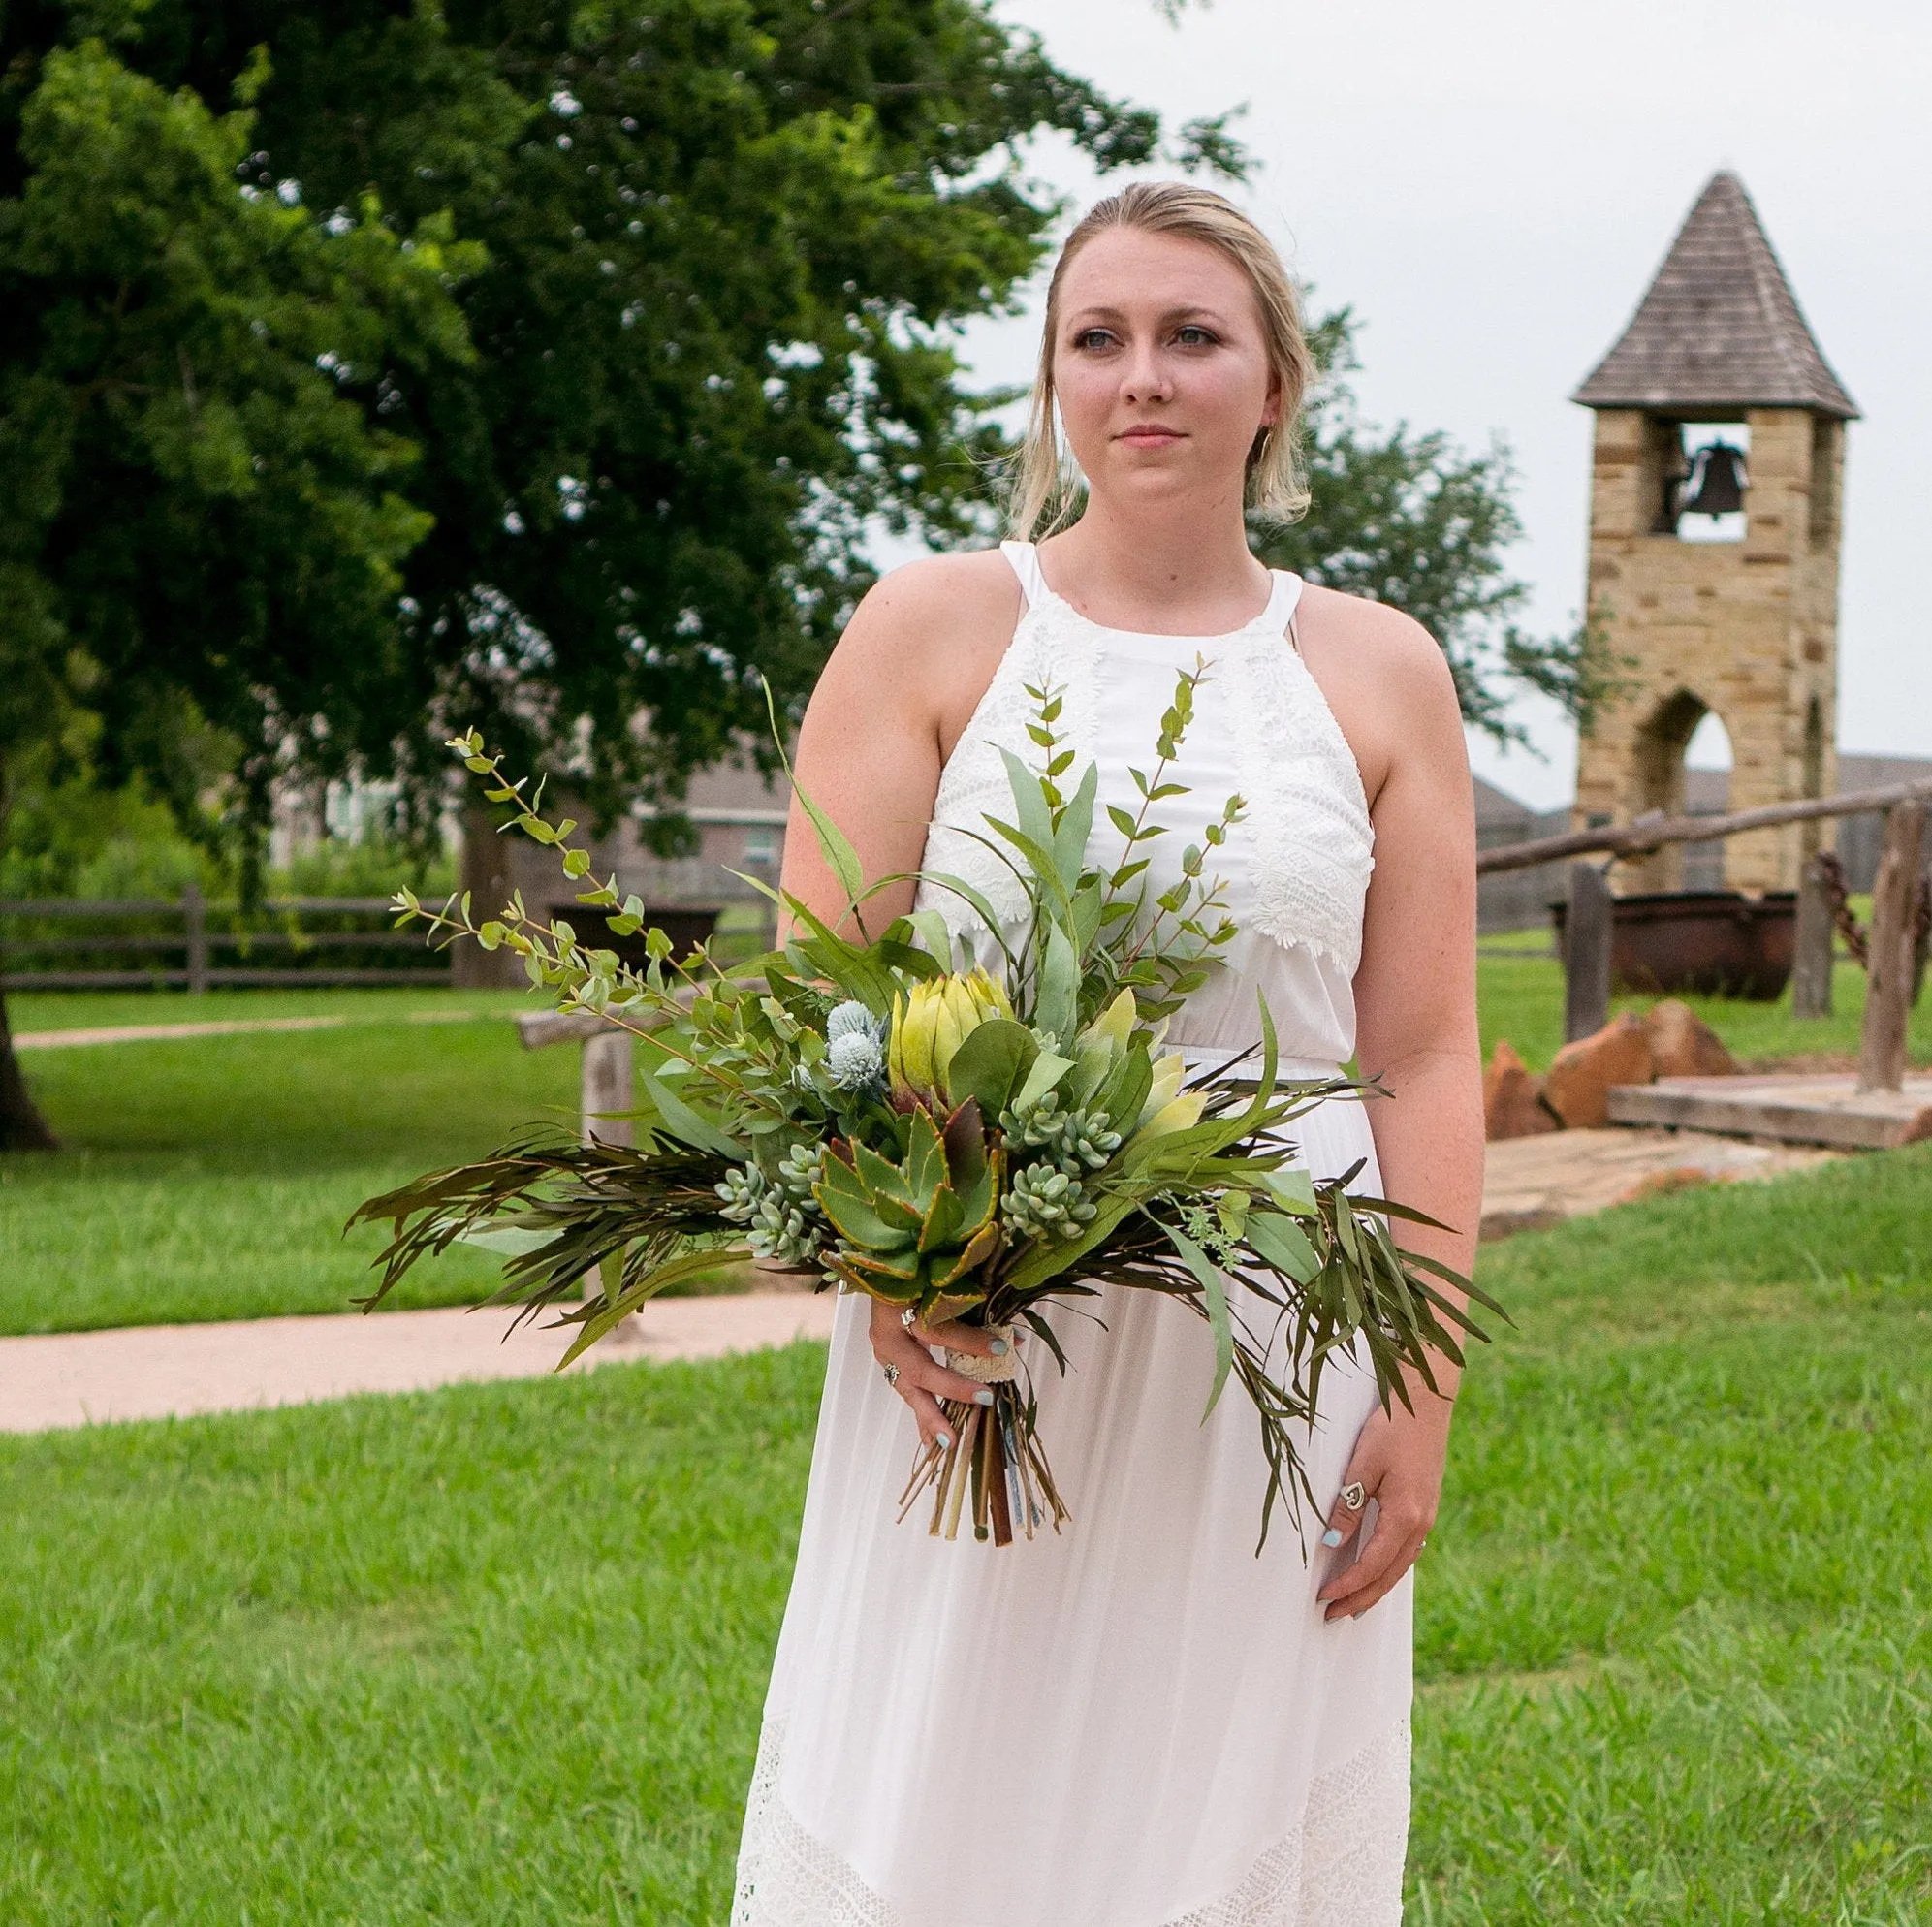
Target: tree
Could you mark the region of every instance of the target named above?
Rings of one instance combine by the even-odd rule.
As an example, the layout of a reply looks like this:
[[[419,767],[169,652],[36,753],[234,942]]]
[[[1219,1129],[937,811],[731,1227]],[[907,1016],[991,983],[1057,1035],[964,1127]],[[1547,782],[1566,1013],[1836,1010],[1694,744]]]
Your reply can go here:
[[[0,809],[8,763],[78,713],[104,781],[140,775],[195,820],[200,765],[182,746],[218,738],[236,746],[228,807],[251,856],[278,775],[396,774],[419,830],[443,806],[442,737],[476,725],[518,765],[558,768],[602,818],[636,799],[674,804],[688,774],[763,729],[765,684],[795,713],[870,573],[866,539],[877,524],[945,543],[989,525],[986,461],[1003,443],[953,355],[958,324],[1011,305],[1060,209],[1017,158],[1030,134],[1060,128],[1104,167],[1159,157],[1159,120],[1064,72],[981,0],[656,0],[645,14],[591,0],[41,0],[0,14]],[[1512,527],[1500,473],[1460,472],[1438,438],[1350,441],[1333,418],[1315,447],[1361,540],[1305,570],[1424,610],[1433,541],[1456,550],[1452,579],[1484,584],[1475,602],[1434,605],[1472,707],[1486,691],[1475,637],[1536,668],[1558,657],[1518,648],[1493,561]],[[1180,129],[1167,160],[1241,173],[1226,115]],[[39,1130],[0,1036],[0,1143],[35,1141]],[[1283,557],[1346,532],[1320,510],[1305,529],[1266,538]]]
[[[0,488],[10,512],[0,526],[0,810],[8,769],[36,747],[82,739],[110,777],[140,769],[185,802],[206,717],[244,744],[244,793],[261,797],[290,729],[326,733],[336,704],[325,665],[340,653],[395,655],[399,567],[428,522],[394,487],[414,450],[338,391],[325,361],[351,354],[424,372],[471,354],[447,284],[481,261],[473,244],[450,242],[446,216],[403,241],[369,207],[330,229],[272,198],[237,191],[253,117],[247,106],[218,119],[190,92],[170,93],[92,42],[46,51],[6,150],[16,192],[0,203]],[[50,1143],[18,1077],[0,1012],[0,1147]],[[239,78],[245,103],[265,78],[258,61]]]
[[[222,730],[241,745],[232,802],[244,828],[260,829],[278,771],[398,773],[421,823],[441,804],[441,736],[474,722],[526,764],[548,754],[605,814],[635,795],[674,798],[687,773],[761,723],[764,679],[795,709],[869,572],[862,545],[873,521],[944,539],[986,514],[979,460],[998,444],[952,357],[953,326],[1002,306],[1039,256],[1058,204],[1019,171],[1017,144],[1041,127],[1061,128],[1104,166],[1155,157],[1159,122],[1054,67],[1032,35],[998,24],[983,0],[655,0],[648,16],[594,2],[341,0],[292,10],[254,0],[45,0],[0,16],[0,487],[27,511],[1,535],[3,666],[95,713],[99,766],[189,798],[176,745],[189,731]],[[1221,123],[1183,129],[1179,158],[1240,166]],[[0,1075],[0,1142],[34,1138],[20,1103]],[[27,698],[0,757],[53,713],[53,695]]]
[[[1269,565],[1296,571],[1314,584],[1386,602],[1416,619],[1440,642],[1451,666],[1465,719],[1502,742],[1525,740],[1506,712],[1514,685],[1547,694],[1579,718],[1605,693],[1611,675],[1600,644],[1587,624],[1569,637],[1544,639],[1526,634],[1517,618],[1530,590],[1506,571],[1504,552],[1523,532],[1513,505],[1513,472],[1507,450],[1499,441],[1482,455],[1469,456],[1441,431],[1378,430],[1362,424],[1347,375],[1357,367],[1354,315],[1345,307],[1313,325],[1310,338],[1322,373],[1305,411],[1305,444],[1312,494],[1308,515],[1294,524],[1255,524],[1253,549]]]

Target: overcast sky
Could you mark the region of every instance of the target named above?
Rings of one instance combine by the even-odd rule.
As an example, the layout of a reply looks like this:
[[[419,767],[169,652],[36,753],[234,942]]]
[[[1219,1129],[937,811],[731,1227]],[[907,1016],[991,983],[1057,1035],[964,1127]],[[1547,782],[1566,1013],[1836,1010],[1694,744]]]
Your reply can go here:
[[[1572,625],[1582,601],[1591,418],[1566,398],[1619,334],[1697,192],[1720,166],[1740,173],[1827,358],[1864,413],[1849,442],[1842,602],[1840,744],[1847,749],[1932,755],[1932,9],[1921,0],[1622,0],[1616,7],[1534,0],[1218,1],[1168,28],[1148,0],[998,0],[1001,16],[1038,30],[1060,64],[1180,120],[1247,101],[1242,132],[1263,166],[1242,198],[1325,305],[1350,304],[1361,318],[1359,392],[1369,418],[1444,428],[1476,448],[1501,433],[1514,450],[1527,537],[1513,563],[1535,590],[1534,619],[1548,631]],[[1475,749],[1482,773],[1538,806],[1568,800],[1573,740],[1546,705],[1521,711],[1549,760]],[[1036,343],[1036,309],[1024,320],[979,323],[966,337],[972,367],[988,381],[1025,380]],[[1033,168],[1084,202],[1102,189],[1061,144],[1042,143]]]

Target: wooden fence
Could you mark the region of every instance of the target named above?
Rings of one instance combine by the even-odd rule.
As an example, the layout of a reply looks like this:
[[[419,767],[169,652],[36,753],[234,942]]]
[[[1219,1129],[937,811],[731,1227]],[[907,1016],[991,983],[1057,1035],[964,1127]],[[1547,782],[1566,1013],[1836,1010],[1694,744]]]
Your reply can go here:
[[[1884,810],[1884,826],[1867,949],[1868,983],[1857,1079],[1860,1090],[1899,1090],[1903,1085],[1909,1014],[1923,978],[1923,907],[1932,897],[1932,839],[1926,829],[1932,778],[1714,816],[1666,817],[1660,811],[1626,825],[1577,832],[1477,852],[1478,875],[1534,868],[1570,858],[1564,951],[1567,1038],[1573,1040],[1599,1030],[1608,1018],[1613,900],[1605,875],[1611,862],[1671,844],[1708,841],[1754,830]],[[1829,1014],[1834,917],[1829,869],[1816,856],[1806,866],[1797,901],[1792,1009],[1802,1019]],[[1604,864],[1573,860],[1603,855]]]
[[[176,899],[0,900],[0,990],[182,989],[196,994],[219,987],[446,985],[451,981],[448,954],[428,949],[421,929],[393,930],[388,898],[304,897],[266,900],[245,917],[238,904],[210,901],[192,884]],[[58,960],[79,958],[83,967],[58,967]]]

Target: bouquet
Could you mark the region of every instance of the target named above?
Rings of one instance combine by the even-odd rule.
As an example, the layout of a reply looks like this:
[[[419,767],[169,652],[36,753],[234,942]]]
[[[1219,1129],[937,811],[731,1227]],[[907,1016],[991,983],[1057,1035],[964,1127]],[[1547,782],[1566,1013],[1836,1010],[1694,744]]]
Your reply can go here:
[[[926,1327],[958,1319],[1009,1341],[997,1359],[949,1351],[948,1364],[992,1389],[992,1404],[945,1405],[950,1437],[916,1452],[900,1517],[930,1496],[930,1531],[952,1539],[968,1510],[974,1536],[1002,1545],[1071,1516],[1050,1470],[1022,1329],[1065,1372],[1054,1313],[1108,1284],[1165,1293],[1202,1317],[1215,1352],[1210,1412],[1232,1377],[1256,1408],[1268,1471],[1261,1539],[1278,1501],[1314,1501],[1295,1437],[1314,1415],[1325,1360],[1360,1342],[1384,1402],[1409,1399],[1405,1367],[1432,1385],[1431,1351],[1461,1361],[1460,1338],[1481,1335],[1445,1283],[1498,1309],[1446,1265],[1397,1247],[1390,1220],[1435,1221],[1393,1201],[1348,1196],[1352,1177],[1312,1182],[1283,1132],[1316,1101],[1376,1090],[1352,1080],[1283,1081],[1265,999],[1257,1050],[1230,1069],[1189,1077],[1181,1055],[1162,1046],[1168,1019],[1216,967],[1234,930],[1210,861],[1243,814],[1232,797],[1166,889],[1151,895],[1150,853],[1198,687],[1208,664],[1180,676],[1150,772],[1132,772],[1140,809],[1109,808],[1124,853],[1110,869],[1088,864],[1098,774],[1091,765],[1073,787],[1056,691],[1029,687],[1037,768],[1007,752],[1012,820],[989,816],[976,836],[1013,870],[1028,907],[1016,927],[958,876],[920,873],[968,905],[992,945],[982,963],[934,910],[914,911],[869,932],[866,906],[902,877],[866,882],[852,845],[802,789],[798,797],[847,903],[833,923],[764,884],[789,930],[776,950],[727,970],[702,949],[680,961],[662,931],[649,931],[642,969],[513,901],[479,924],[466,895],[432,910],[402,891],[397,922],[427,921],[432,940],[512,948],[563,1009],[594,1013],[635,1038],[635,1148],[530,1132],[481,1161],[435,1173],[363,1204],[353,1219],[391,1225],[372,1307],[419,1258],[465,1239],[508,1254],[498,1302],[559,1310],[571,1362],[654,1294],[738,1258],[809,1268],[822,1287],[863,1292]],[[626,937],[644,927],[644,905],[589,875],[589,855],[565,843],[574,823],[551,823],[473,733],[449,744],[523,832],[557,850],[582,902]]]

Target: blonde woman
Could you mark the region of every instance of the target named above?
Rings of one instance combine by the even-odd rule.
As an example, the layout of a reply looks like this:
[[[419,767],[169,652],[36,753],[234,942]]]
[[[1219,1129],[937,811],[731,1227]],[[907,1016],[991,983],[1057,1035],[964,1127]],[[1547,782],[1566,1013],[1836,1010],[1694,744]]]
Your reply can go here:
[[[998,1549],[894,1523],[913,1443],[944,1427],[938,1397],[973,1394],[890,1309],[854,1296],[839,1305],[792,1593],[776,1657],[740,1860],[735,1927],[1363,1927],[1399,1921],[1409,1802],[1411,1568],[1437,1511],[1455,1377],[1385,1414],[1360,1367],[1332,1373],[1306,1454],[1324,1514],[1253,1551],[1265,1472],[1252,1407],[1230,1396],[1202,1423],[1214,1364],[1206,1326],[1156,1294],[1108,1288],[1097,1315],[1060,1318],[1071,1370],[1032,1360],[1043,1433],[1074,1518],[1063,1533]],[[1297,1132],[1310,1167],[1410,1202],[1454,1227],[1477,1222],[1482,1136],[1473,992],[1473,810],[1456,698],[1441,650],[1404,616],[1265,569],[1248,549],[1245,515],[1296,513],[1295,425],[1311,367],[1291,283],[1263,234],[1224,199],[1190,185],[1142,184],[1099,204],[1071,233],[1053,275],[1017,511],[1018,541],[899,569],[865,598],[819,683],[800,736],[800,778],[847,831],[872,875],[929,868],[971,875],[1003,915],[1005,874],[966,833],[1006,800],[999,746],[1029,755],[1027,684],[1061,686],[1071,746],[1099,766],[1101,801],[1130,806],[1180,669],[1210,661],[1156,860],[1170,867],[1231,792],[1248,804],[1221,864],[1239,932],[1225,968],[1188,1003],[1170,1035],[1205,1063],[1255,1041],[1257,989],[1266,995],[1289,1071],[1320,1076],[1352,1058],[1387,1082],[1392,1102],[1325,1104]],[[793,826],[786,885],[828,915],[841,902],[804,826]],[[957,899],[922,885],[919,900],[976,936]],[[1430,1238],[1435,1254],[1467,1271],[1471,1236]],[[1093,853],[1105,862],[1119,837],[1101,827]]]

